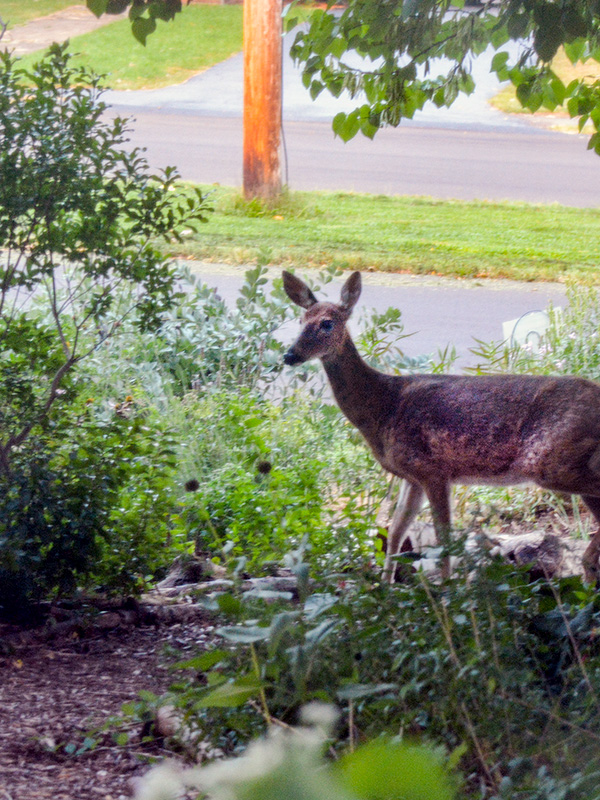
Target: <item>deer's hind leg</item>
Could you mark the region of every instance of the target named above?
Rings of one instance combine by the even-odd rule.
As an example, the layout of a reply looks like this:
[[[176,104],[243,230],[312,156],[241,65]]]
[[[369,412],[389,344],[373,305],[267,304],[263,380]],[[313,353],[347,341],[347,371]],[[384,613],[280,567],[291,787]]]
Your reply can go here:
[[[595,533],[591,536],[589,544],[584,553],[582,558],[584,578],[587,582],[600,584],[600,496],[582,495],[582,499],[595,518],[599,526]]]
[[[424,491],[419,485],[406,481],[400,490],[398,501],[389,527],[387,543],[387,550],[384,568],[384,580],[389,583],[394,583],[394,556],[398,555],[404,536],[420,509],[423,501]]]

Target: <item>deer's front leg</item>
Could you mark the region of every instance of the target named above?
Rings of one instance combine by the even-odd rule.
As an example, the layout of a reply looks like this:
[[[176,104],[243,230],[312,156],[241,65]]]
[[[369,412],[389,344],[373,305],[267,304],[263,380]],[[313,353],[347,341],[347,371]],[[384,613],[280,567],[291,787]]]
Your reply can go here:
[[[426,487],[426,493],[430,504],[437,541],[443,548],[447,548],[451,541],[451,533],[452,527],[450,497],[450,485],[446,482],[431,484]],[[444,556],[441,561],[441,575],[444,580],[450,576],[450,556]]]
[[[384,580],[389,583],[393,583],[394,579],[395,567],[394,557],[398,555],[405,534],[421,508],[424,492],[419,485],[404,481],[401,487],[393,516],[389,526],[387,542],[387,549],[384,567]]]

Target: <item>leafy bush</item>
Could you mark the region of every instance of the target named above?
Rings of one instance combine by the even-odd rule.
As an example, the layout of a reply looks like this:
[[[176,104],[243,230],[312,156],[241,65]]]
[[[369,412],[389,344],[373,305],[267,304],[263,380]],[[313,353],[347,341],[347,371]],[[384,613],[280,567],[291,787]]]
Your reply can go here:
[[[120,407],[105,420],[97,419],[91,403],[76,414],[75,409],[48,417],[47,430],[29,438],[13,459],[9,475],[0,473],[0,608],[10,616],[27,615],[29,607],[41,600],[73,593],[77,588],[88,587],[129,592],[138,591],[158,568],[167,566],[176,549],[169,546],[168,518],[175,501],[172,491],[174,455],[169,437],[155,426],[151,430],[142,416]]]
[[[0,53],[0,387],[0,602],[5,612],[17,613],[25,605],[91,585],[133,591],[169,556],[163,545],[169,535],[167,518],[172,506],[173,450],[164,440],[159,423],[149,430],[146,419],[122,406],[108,414],[90,404],[82,409],[81,394],[89,389],[81,364],[119,332],[125,319],[142,332],[154,329],[174,302],[175,273],[155,242],[180,238],[184,229],[205,220],[206,206],[200,192],[178,189],[175,169],[153,176],[140,150],[126,150],[127,126],[123,119],[105,120],[98,76],[70,65],[65,46],[56,45],[29,71],[7,52]]]
[[[225,545],[231,557],[244,555],[254,567],[268,556],[281,558],[291,544],[309,536],[312,561],[332,556],[331,535],[345,544],[334,552],[338,563],[362,556],[371,546],[374,511],[386,488],[382,474],[368,454],[360,437],[350,430],[336,407],[323,403],[321,376],[313,369],[278,380],[283,366],[283,345],[275,334],[290,312],[278,279],[270,293],[265,293],[266,271],[259,267],[246,272],[246,280],[234,307],[228,307],[217,295],[184,271],[178,285],[184,292],[175,309],[165,314],[156,334],[143,334],[125,320],[117,337],[101,347],[87,363],[88,376],[101,395],[134,392],[137,401],[168,416],[178,440],[180,509],[173,518],[174,535],[192,540],[198,549],[219,557]],[[373,347],[383,356],[393,347],[393,338],[379,347],[376,332],[393,334],[400,324],[397,314],[390,319],[365,326]],[[394,350],[397,361],[403,354]],[[197,488],[184,492],[185,485]]]
[[[347,439],[347,431],[338,412],[324,410],[321,405],[295,394],[273,403],[249,390],[241,389],[234,394],[222,391],[202,397],[188,396],[183,403],[189,440],[182,455],[186,477],[196,488],[183,497],[177,529],[193,537],[199,550],[217,555],[226,544],[231,556],[244,556],[254,569],[266,559],[281,558],[293,543],[308,539],[312,561],[328,558],[330,565],[341,558],[364,557],[368,540],[367,531],[374,526],[373,516],[386,484],[371,462],[361,441]],[[344,543],[340,548],[331,548],[332,537]]]

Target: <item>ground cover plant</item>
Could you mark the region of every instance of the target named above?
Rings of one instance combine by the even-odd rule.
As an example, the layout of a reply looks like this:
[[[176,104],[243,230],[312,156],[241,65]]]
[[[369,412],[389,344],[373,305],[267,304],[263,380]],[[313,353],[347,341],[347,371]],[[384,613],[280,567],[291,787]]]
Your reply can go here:
[[[85,67],[105,77],[103,82],[113,90],[151,89],[183,82],[192,76],[240,51],[242,47],[242,7],[238,5],[184,5],[181,13],[168,23],[158,20],[156,31],[144,45],[132,37],[130,19],[117,20],[95,31],[73,37],[69,44],[69,52],[73,54],[73,65]],[[24,57],[24,63],[30,67],[39,57],[39,53]]]
[[[465,277],[508,278],[520,280],[575,280],[582,283],[596,283],[598,279],[600,216],[598,209],[577,209],[551,205],[533,205],[521,203],[442,201],[429,198],[393,197],[346,193],[295,192],[285,196],[274,207],[256,200],[245,202],[234,188],[205,186],[215,209],[210,226],[198,237],[191,237],[175,251],[190,257],[239,263],[255,263],[302,267],[332,266],[343,269],[358,269]]]
[[[595,633],[599,612],[596,594],[578,581],[532,582],[527,573],[481,555],[465,564],[464,572],[445,586],[433,586],[425,576],[408,574],[403,584],[389,591],[372,571],[354,569],[353,575],[314,575],[314,585],[301,579],[299,603],[284,596],[251,591],[242,596],[222,592],[214,602],[222,614],[221,643],[214,648],[177,663],[178,677],[162,702],[175,709],[181,726],[173,732],[172,747],[206,738],[228,755],[240,752],[259,727],[293,725],[303,704],[318,700],[341,710],[341,718],[329,740],[334,759],[370,739],[417,742],[438,748],[450,772],[460,763],[460,796],[488,798],[590,798],[600,796],[600,778],[595,766],[600,741],[598,729],[598,653]],[[300,551],[288,559],[298,575],[303,575]],[[143,705],[124,709],[130,717],[140,713]]]

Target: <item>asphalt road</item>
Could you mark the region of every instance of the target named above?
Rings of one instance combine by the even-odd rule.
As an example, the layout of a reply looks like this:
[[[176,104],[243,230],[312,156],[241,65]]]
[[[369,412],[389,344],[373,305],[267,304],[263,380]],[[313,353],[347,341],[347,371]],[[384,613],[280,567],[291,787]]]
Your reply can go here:
[[[284,127],[285,138],[284,181],[294,190],[338,190],[390,194],[424,195],[447,199],[513,200],[544,203],[555,202],[576,207],[594,207],[600,205],[600,158],[586,150],[585,140],[579,137],[527,128],[516,131],[449,129],[411,126],[382,130],[373,141],[357,138],[345,144],[334,137],[329,123],[317,121],[287,121]],[[184,179],[198,182],[240,186],[242,181],[242,121],[235,117],[197,115],[185,112],[136,110],[130,137],[132,144],[147,147],[147,156],[153,168],[176,165]]]

